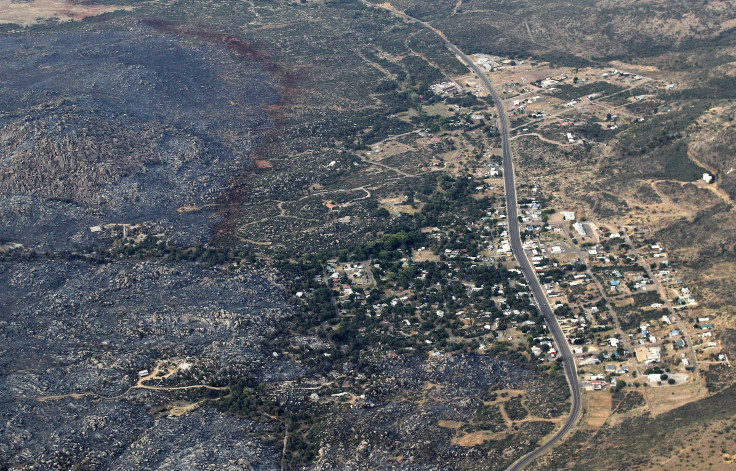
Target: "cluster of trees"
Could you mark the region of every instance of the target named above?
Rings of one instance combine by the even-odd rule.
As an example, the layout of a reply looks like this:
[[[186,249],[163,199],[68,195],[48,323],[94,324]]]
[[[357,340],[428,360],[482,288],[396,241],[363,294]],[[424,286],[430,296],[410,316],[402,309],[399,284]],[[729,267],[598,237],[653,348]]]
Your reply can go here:
[[[265,421],[263,415],[279,417],[284,413],[283,409],[270,400],[266,392],[265,384],[257,381],[251,377],[245,377],[230,385],[231,393],[226,396],[221,398],[216,404],[220,410],[243,416],[255,421]]]

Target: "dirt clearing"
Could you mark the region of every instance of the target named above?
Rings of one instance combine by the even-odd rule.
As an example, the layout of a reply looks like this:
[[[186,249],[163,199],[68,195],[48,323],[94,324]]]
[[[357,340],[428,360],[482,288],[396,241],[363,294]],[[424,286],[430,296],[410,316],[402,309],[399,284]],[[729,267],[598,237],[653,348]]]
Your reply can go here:
[[[458,438],[454,438],[450,441],[454,444],[465,447],[470,447],[479,445],[489,440],[500,440],[505,438],[508,436],[508,432],[495,433],[488,431],[479,431],[464,435]]]
[[[66,0],[35,0],[18,2],[11,0],[0,0],[0,24],[7,23],[27,26],[51,19],[55,19],[59,21],[73,21],[95,16],[114,11],[122,10],[131,11],[133,6],[104,5],[88,5],[76,4]]]
[[[595,392],[591,394],[586,394],[585,401],[587,405],[586,427],[592,429],[597,429],[604,425],[605,422],[611,414],[612,398],[610,394]]]
[[[663,413],[707,396],[707,390],[703,381],[692,381],[678,386],[645,388],[644,390],[650,406],[650,410],[653,415],[657,415]]]

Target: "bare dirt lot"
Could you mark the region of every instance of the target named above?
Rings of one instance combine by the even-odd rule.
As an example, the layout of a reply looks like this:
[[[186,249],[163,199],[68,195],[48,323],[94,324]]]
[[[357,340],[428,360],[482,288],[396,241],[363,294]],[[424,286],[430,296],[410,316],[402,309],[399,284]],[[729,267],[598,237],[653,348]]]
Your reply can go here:
[[[65,0],[34,0],[28,1],[0,0],[0,24],[5,23],[17,24],[23,26],[28,26],[49,19],[55,19],[59,21],[69,21],[78,20],[120,10],[132,10],[133,6],[103,5],[86,5],[78,4]]]
[[[705,385],[702,381],[695,381],[684,384],[680,386],[663,388],[647,388],[645,393],[649,403],[651,413],[655,415],[674,409],[690,402],[701,399],[707,395],[707,391]]]
[[[605,422],[611,414],[612,399],[610,394],[603,394],[594,393],[590,394],[586,394],[587,414],[586,425],[588,428],[595,429],[600,428]]]

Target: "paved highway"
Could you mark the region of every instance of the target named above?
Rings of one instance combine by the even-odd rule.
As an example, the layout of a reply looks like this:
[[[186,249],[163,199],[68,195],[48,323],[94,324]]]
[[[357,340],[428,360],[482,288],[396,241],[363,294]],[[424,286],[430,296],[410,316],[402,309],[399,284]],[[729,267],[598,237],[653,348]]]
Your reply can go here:
[[[544,317],[550,332],[556,343],[559,355],[563,360],[563,366],[570,390],[572,401],[571,413],[554,436],[544,444],[518,460],[509,467],[507,471],[521,470],[537,458],[551,449],[574,427],[581,413],[581,393],[574,358],[568,342],[557,320],[531,263],[524,252],[521,239],[514,169],[510,144],[508,119],[501,99],[482,70],[467,56],[454,45],[445,40],[448,48],[464,61],[475,73],[490,93],[498,112],[503,152],[503,172],[507,210],[508,232],[513,253],[532,293],[537,306]]]
[[[555,446],[561,439],[573,429],[581,413],[581,393],[574,358],[568,342],[554,315],[548,300],[531,263],[523,250],[520,234],[516,188],[509,134],[509,124],[503,102],[482,70],[465,54],[439,31],[429,24],[398,11],[388,9],[397,16],[431,30],[440,36],[448,48],[466,64],[479,78],[491,95],[498,113],[503,151],[503,169],[507,210],[508,232],[510,239],[510,246],[531,291],[537,306],[544,317],[549,330],[557,345],[558,354],[563,360],[563,366],[570,390],[572,401],[570,414],[561,427],[550,440],[518,460],[509,467],[507,471],[519,471]],[[383,7],[363,1],[366,5],[386,9]]]

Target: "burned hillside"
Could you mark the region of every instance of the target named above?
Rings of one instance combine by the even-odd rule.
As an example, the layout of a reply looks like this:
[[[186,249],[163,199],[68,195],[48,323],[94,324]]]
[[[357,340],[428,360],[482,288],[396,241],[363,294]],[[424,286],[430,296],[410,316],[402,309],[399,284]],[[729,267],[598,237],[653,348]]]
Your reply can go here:
[[[219,219],[217,208],[231,178],[252,165],[249,157],[264,131],[272,125],[266,108],[279,101],[278,79],[258,62],[237,54],[224,43],[215,43],[163,33],[141,24],[129,32],[85,32],[0,39],[5,66],[0,73],[0,151],[3,157],[0,178],[0,216],[4,221],[0,237],[27,245],[55,249],[72,249],[95,243],[89,228],[101,224],[155,222],[171,237],[185,244],[206,243]]]
[[[177,469],[178,460],[197,462],[196,456],[177,456],[173,450],[162,454],[150,447],[161,447],[179,433],[200,447],[207,443],[249,442],[256,446],[263,426],[231,417],[212,417],[212,412],[201,411],[173,424],[162,412],[177,413],[165,405],[177,400],[194,406],[208,393],[227,394],[228,371],[246,371],[262,380],[297,378],[302,373],[299,365],[274,357],[263,349],[273,325],[289,315],[289,309],[275,284],[262,275],[220,272],[189,264],[168,265],[153,262],[92,265],[86,262],[42,262],[0,265],[1,298],[8,301],[0,311],[0,336],[3,340],[0,412],[4,418],[0,458],[4,463],[34,463],[25,469],[63,469],[73,463],[136,469],[128,463],[137,460],[138,449],[146,455],[159,453],[161,469]],[[227,463],[228,455],[220,454],[205,461]],[[256,457],[262,450],[247,459],[267,464],[268,459]],[[112,440],[117,444],[111,448],[102,447],[101,441]],[[152,376],[143,383],[141,370]],[[233,463],[247,456],[239,452]]]

